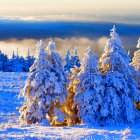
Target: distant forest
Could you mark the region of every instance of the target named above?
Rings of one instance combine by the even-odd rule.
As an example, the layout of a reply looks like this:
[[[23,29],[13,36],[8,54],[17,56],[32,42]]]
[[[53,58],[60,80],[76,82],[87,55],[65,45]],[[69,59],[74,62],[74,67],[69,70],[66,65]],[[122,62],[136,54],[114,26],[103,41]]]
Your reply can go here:
[[[29,70],[29,69],[34,62],[35,59],[34,56],[31,56],[29,50],[28,51],[27,56],[25,58],[21,56],[18,55],[18,51],[17,49],[17,54],[16,56],[13,50],[13,54],[11,59],[10,60],[6,54],[4,54],[0,49],[0,71],[3,72],[28,72]]]

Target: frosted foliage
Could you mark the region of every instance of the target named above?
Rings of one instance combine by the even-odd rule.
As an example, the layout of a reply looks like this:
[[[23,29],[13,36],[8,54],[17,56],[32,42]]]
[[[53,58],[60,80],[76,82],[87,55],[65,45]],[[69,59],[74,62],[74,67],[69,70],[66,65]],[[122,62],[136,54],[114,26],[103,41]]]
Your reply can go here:
[[[51,41],[49,41],[47,48],[48,51],[51,51],[54,50],[52,51],[56,50],[55,43],[55,41],[54,43],[51,39]]]
[[[68,49],[65,60],[66,65],[65,63],[65,71],[71,72],[70,71],[70,70],[72,67],[72,66],[70,58],[70,53]]]
[[[134,74],[135,81],[136,81],[140,89],[140,39],[139,37],[138,43],[136,47],[138,48],[138,50],[134,52],[134,57],[133,57],[131,65],[134,66],[135,73]]]
[[[129,123],[127,122],[131,123],[135,121],[134,120],[138,117],[138,112],[134,103],[132,99],[132,96],[129,89],[128,85],[123,77],[123,75],[117,72],[113,72],[115,73],[112,73],[104,75],[105,83],[105,89],[104,93],[105,95],[104,100],[104,104],[102,104],[101,111],[101,116],[102,120],[101,123],[104,124],[112,124]],[[140,97],[134,97],[138,99]]]
[[[80,71],[77,77],[75,77],[75,81],[74,83],[77,88],[75,98],[76,98],[76,102],[78,105],[78,115],[82,122],[87,123],[98,123],[100,119],[100,107],[102,103],[102,99],[104,87],[102,82],[102,78],[98,73],[97,65],[98,59],[91,50],[91,48],[89,47],[87,52],[84,57],[81,64]]]
[[[116,29],[115,24],[111,30],[110,35],[111,39],[117,39],[117,40],[121,45],[121,41],[118,34],[116,33]]]
[[[104,103],[101,108],[102,121],[100,121],[104,124],[105,123],[109,124],[112,123],[114,124],[119,123],[117,124],[122,123],[133,122],[139,115],[139,114],[134,103],[134,101],[136,101],[140,100],[139,92],[137,88],[137,86],[132,76],[132,72],[133,72],[132,68],[129,64],[130,59],[129,58],[127,54],[124,50],[121,43],[120,39],[116,31],[115,27],[113,27],[112,31],[111,29],[110,39],[107,41],[104,52],[101,57],[99,61],[100,69],[103,74],[104,82],[105,82]]]
[[[129,60],[130,62],[128,55],[123,48],[119,37],[120,36],[116,35],[115,30],[116,30],[114,26],[112,30],[111,31],[110,37],[111,35],[111,37],[108,41],[107,39],[106,45],[104,51],[104,52],[101,57],[99,61],[99,64],[101,68],[101,70],[104,74],[104,72],[108,72],[119,71],[121,73],[125,74],[125,75],[128,79],[130,75],[131,77],[131,67],[129,65]]]
[[[80,67],[81,66],[79,56],[77,54],[77,50],[75,47],[75,52],[73,55],[73,51],[71,55],[69,50],[68,50],[66,55],[65,62],[65,71],[66,71],[71,74],[72,74],[71,69],[72,71],[72,68],[76,67]]]
[[[138,43],[136,47],[139,48],[140,48],[140,39],[139,37]]]
[[[74,66],[79,67],[81,66],[79,57],[77,51],[76,47],[75,49],[75,51],[74,55],[71,56],[71,62],[72,68],[76,67]]]
[[[12,57],[10,60],[7,55],[6,55],[0,51],[0,71],[5,72],[28,72],[30,67],[33,63],[34,61],[34,57],[29,55],[29,54],[28,52],[28,56],[25,58],[21,56],[19,58],[18,52],[18,48],[17,51],[17,55],[14,54],[14,50],[13,53]]]
[[[49,61],[46,59],[48,56],[49,55],[45,52],[43,47],[46,45],[41,41],[40,40],[37,44],[38,46],[36,54],[37,53],[36,59],[34,63],[30,68],[30,72],[32,72],[34,70],[39,69],[43,69],[41,68],[48,66],[46,65],[51,65]]]
[[[21,115],[20,118],[22,124],[29,124],[33,123],[40,122],[44,119],[46,119],[46,116],[50,116],[48,117],[54,116],[55,113],[54,111],[57,106],[58,105],[62,105],[68,93],[66,89],[67,85],[69,81],[68,80],[67,74],[65,73],[62,61],[62,59],[58,53],[54,52],[51,50],[47,52],[46,51],[45,52],[43,47],[45,46],[43,42],[39,42],[38,51],[37,49],[38,56],[31,68],[30,67],[31,72],[30,76],[29,76],[23,89],[21,92],[21,96],[22,96],[26,99],[26,103],[20,110]],[[54,114],[51,115],[51,113],[54,113]]]
[[[137,46],[135,46],[139,49],[135,52],[134,53],[134,57],[133,57],[131,65],[133,65],[136,71],[140,71],[140,38],[139,38]]]
[[[36,51],[37,57],[35,58],[40,59],[41,59],[41,58],[44,54],[44,48],[43,48],[45,45],[41,39],[37,44],[37,53]]]

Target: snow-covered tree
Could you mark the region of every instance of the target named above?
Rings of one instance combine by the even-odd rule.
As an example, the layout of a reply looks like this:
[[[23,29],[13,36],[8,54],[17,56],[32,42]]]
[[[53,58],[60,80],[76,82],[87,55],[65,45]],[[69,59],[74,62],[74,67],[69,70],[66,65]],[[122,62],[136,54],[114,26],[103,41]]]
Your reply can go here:
[[[71,62],[74,69],[75,66],[80,67],[81,66],[79,57],[77,51],[76,46],[75,49],[74,55],[71,56]]]
[[[16,67],[15,63],[16,57],[14,51],[13,52],[11,60],[10,58],[9,66],[10,72],[15,72],[16,70],[15,71]]]
[[[24,70],[24,68],[23,68],[25,64],[25,62],[23,58],[24,57],[19,57],[18,53],[18,49],[17,51],[17,55],[16,58],[14,62],[15,68],[15,72],[23,72]]]
[[[44,49],[45,45],[41,40],[38,44],[37,57],[34,63],[31,67],[30,69],[31,73],[27,80],[25,85],[23,89],[20,94],[20,96],[25,98],[26,102],[24,106],[20,109],[20,114],[21,112],[20,119],[22,124],[30,124],[34,123],[41,122],[44,120],[48,120],[51,124],[52,125],[59,125],[59,122],[63,122],[64,116],[64,115],[61,110],[61,106],[64,102],[68,94],[67,87],[68,83],[68,79],[67,75],[64,70],[63,62],[61,57],[55,50],[55,43],[51,41],[49,43],[47,47],[46,52]]]
[[[1,52],[1,49],[0,52],[0,71],[4,72],[8,72],[9,60],[7,56],[6,54],[5,56],[5,54]]]
[[[27,55],[25,59],[26,63],[25,66],[25,70],[23,71],[28,72],[33,63],[34,63],[35,59],[34,57],[30,55],[30,50],[28,49]]]
[[[72,55],[71,55],[69,50],[68,50],[66,55],[65,62],[66,63],[65,66],[65,71],[68,71],[71,75],[71,68],[78,67],[80,67],[81,63],[80,65],[80,60],[78,54],[77,55],[77,50],[75,47],[75,50],[74,55],[72,51]]]
[[[99,61],[100,69],[103,74],[104,81],[105,85],[104,98],[104,103],[101,107],[101,111],[102,123],[111,124],[111,123],[116,124],[132,122],[138,117],[138,112],[134,103],[134,101],[138,101],[140,97],[139,96],[139,92],[137,88],[137,86],[132,76],[132,68],[129,64],[129,58],[127,54],[124,50],[120,39],[117,33],[116,34],[116,30],[115,25],[111,31],[110,35],[110,39],[107,42],[103,53]]]
[[[134,57],[133,57],[131,65],[134,67],[134,78],[137,84],[138,84],[139,91],[140,93],[140,39],[139,37],[138,43],[136,47],[138,49],[135,53],[134,51]],[[136,103],[138,109],[140,110],[140,101]]]
[[[138,50],[134,53],[134,57],[133,57],[131,65],[135,67],[134,68],[136,72],[134,77],[139,86],[140,89],[140,39],[139,37],[138,43],[136,47]]]
[[[70,51],[68,50],[66,55],[65,62],[66,63],[64,67],[66,72],[67,70],[70,74],[70,68],[71,70],[72,66],[70,58]]]
[[[14,52],[13,50],[12,59],[16,59],[16,57]]]
[[[20,56],[18,59],[19,66],[20,70],[19,72],[28,72],[30,70],[26,71],[26,61],[24,58],[25,57]]]
[[[17,55],[14,54],[14,50],[13,52],[12,59],[10,61],[9,68],[11,72],[23,72],[24,70],[24,68],[23,68],[25,65],[25,63],[23,59],[25,58],[21,57],[23,58],[20,58],[18,52],[18,48],[17,50]]]
[[[116,30],[115,25],[111,31],[110,36],[111,38],[107,40],[106,45],[104,51],[104,52],[101,57],[99,63],[100,68],[102,73],[116,71],[120,71],[118,72],[125,74],[126,72],[126,76],[131,75],[131,69],[129,65],[129,59],[128,55],[123,48],[121,41],[117,33],[116,34]]]
[[[73,83],[74,89],[76,94],[75,97],[76,101],[75,102],[78,106],[78,117],[80,118],[81,122],[87,123],[91,123],[98,124],[100,120],[100,108],[102,104],[103,93],[104,89],[103,81],[101,75],[99,75],[99,71],[97,67],[98,65],[98,57],[95,56],[90,47],[89,46],[88,51],[85,55],[81,63],[81,67],[80,67],[76,77],[73,79],[75,79]]]

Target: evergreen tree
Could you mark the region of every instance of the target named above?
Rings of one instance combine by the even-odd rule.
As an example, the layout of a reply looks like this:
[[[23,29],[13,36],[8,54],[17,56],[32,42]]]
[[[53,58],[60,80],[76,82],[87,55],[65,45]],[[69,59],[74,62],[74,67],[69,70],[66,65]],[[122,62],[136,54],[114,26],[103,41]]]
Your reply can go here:
[[[11,72],[15,72],[15,66],[16,68],[15,64],[15,61],[16,57],[14,53],[14,50],[13,52],[11,60],[10,58],[9,67],[9,71]]]
[[[139,37],[138,43],[136,47],[138,49],[135,53],[134,51],[134,57],[133,57],[131,65],[134,67],[134,78],[137,84],[138,84],[139,91],[140,93],[140,39]],[[140,101],[136,103],[138,109],[140,110]]]
[[[17,55],[15,61],[15,72],[23,72],[23,69],[25,68],[23,68],[25,64],[25,60],[24,62],[23,57],[19,57],[18,51],[18,47],[17,50]]]
[[[66,72],[67,70],[70,74],[70,70],[72,67],[70,59],[70,53],[68,49],[65,60],[65,65],[64,68]]]
[[[132,60],[132,63],[130,64],[135,67],[134,68],[136,72],[138,72],[139,74],[136,77],[138,76],[139,77],[139,80],[138,79],[136,80],[138,82],[138,84],[140,84],[140,76],[138,76],[140,74],[140,38],[139,37],[138,43],[137,45],[136,48],[138,48],[138,50],[134,53],[134,56]],[[138,80],[138,81],[137,80]]]
[[[25,66],[25,71],[28,72],[30,67],[31,67],[34,62],[35,58],[34,57],[30,55],[30,50],[28,48],[28,52],[27,55],[25,59],[26,59],[26,66],[25,64],[26,68]]]
[[[25,57],[20,56],[18,60],[19,62],[20,67],[20,71],[18,72],[28,72],[30,70],[26,71],[26,62],[24,58]]]
[[[78,115],[81,121],[85,123],[96,123],[98,124],[100,120],[100,108],[102,104],[102,100],[103,96],[104,86],[102,82],[103,81],[101,75],[99,75],[99,71],[97,67],[98,65],[98,57],[95,56],[90,47],[89,46],[88,51],[85,55],[81,63],[81,66],[77,75],[74,82],[76,96],[75,94],[76,102],[77,106],[78,104]]]
[[[78,55],[77,54],[77,50],[75,47],[75,52],[73,55],[73,51],[71,56],[69,51],[68,49],[65,60],[65,64],[66,62],[65,67],[65,71],[68,71],[71,75],[71,68],[78,67],[80,67],[80,60]]]
[[[132,68],[129,64],[129,58],[127,54],[124,50],[122,44],[118,35],[116,32],[116,30],[115,26],[114,26],[110,34],[110,39],[107,41],[104,52],[101,57],[99,61],[99,66],[100,64],[101,71],[104,75],[103,76],[105,83],[104,99],[104,103],[101,107],[101,111],[102,123],[111,124],[111,123],[116,124],[132,122],[138,117],[138,114],[134,101],[138,101],[140,97],[139,96],[139,92],[138,92],[136,84],[133,79],[132,74]]]
[[[18,52],[18,48],[17,50],[17,54],[16,57],[13,50],[13,52],[12,59],[10,61],[9,68],[11,72],[23,72],[24,71],[24,67],[25,63],[23,59],[25,58],[20,58]]]
[[[0,51],[0,71],[4,72],[8,72],[9,70],[8,71],[9,60],[7,56],[8,55],[6,55]]]
[[[74,66],[80,67],[81,66],[79,56],[77,54],[77,50],[75,46],[75,51],[74,55],[71,56],[71,60],[72,68],[76,67]]]
[[[17,54],[16,56],[13,50],[13,54],[12,57],[9,61],[9,67],[8,67],[10,72],[26,72],[25,68],[26,70],[26,63],[24,58],[23,57],[19,57],[18,50],[17,48]]]
[[[61,106],[64,102],[66,97],[68,94],[67,88],[68,80],[67,76],[64,70],[62,58],[60,56],[55,50],[55,43],[51,41],[49,43],[47,47],[46,52],[44,49],[45,45],[41,40],[38,44],[38,52],[37,50],[38,55],[34,63],[31,67],[30,69],[31,73],[27,80],[25,85],[20,95],[21,96],[26,98],[26,103],[20,110],[21,116],[20,114],[20,119],[22,124],[30,124],[38,122],[42,122],[44,119],[49,121],[52,125],[59,125],[59,122],[63,122],[64,116],[64,115],[61,110]]]
[[[14,53],[14,52],[13,50],[12,59],[16,59],[16,57]]]

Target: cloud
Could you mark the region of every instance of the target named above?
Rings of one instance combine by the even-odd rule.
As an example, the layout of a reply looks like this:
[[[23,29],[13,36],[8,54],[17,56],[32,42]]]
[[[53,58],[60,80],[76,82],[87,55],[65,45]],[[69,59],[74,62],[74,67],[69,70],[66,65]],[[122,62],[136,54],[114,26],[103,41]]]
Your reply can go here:
[[[40,21],[38,22],[47,21],[85,21],[83,22],[88,21],[92,22],[95,21],[96,14],[95,16],[95,14],[93,15],[86,15],[82,16],[84,15],[69,14],[49,14],[51,15],[39,16],[0,16],[0,20],[7,20],[18,21],[22,21],[35,22]]]
[[[66,39],[60,38],[47,38],[43,40],[44,42],[48,43],[49,40],[54,39],[52,40],[56,42],[56,47],[58,52],[59,52],[64,58],[68,49],[69,49],[71,52],[73,48],[74,50],[76,45],[78,52],[78,53],[80,57],[81,58],[87,50],[87,47],[90,46],[91,46],[94,52],[98,55],[100,55],[104,49],[105,43],[107,39],[106,37],[102,37],[98,39],[94,40],[87,38],[82,37],[82,38],[73,37],[71,38],[64,38]],[[0,50],[5,53],[10,57],[12,56],[13,51],[17,52],[17,48],[18,48],[19,54],[20,56],[24,56],[24,58],[27,54],[27,50],[30,49],[31,55],[35,55],[37,46],[36,45],[38,40],[34,39],[25,39],[21,40],[13,39],[9,39],[11,40],[1,41],[0,42]]]
[[[19,21],[32,22],[36,22],[55,21],[74,21],[79,22],[77,21],[84,22],[102,22],[100,21],[107,22],[123,23],[126,24],[135,24],[140,25],[140,20],[139,15],[135,14],[122,15],[122,14],[115,15],[109,12],[110,13],[105,14],[106,12],[107,11],[102,11],[102,14],[101,11],[98,9],[97,8],[94,12],[90,13],[86,13],[70,14],[66,13],[66,14],[48,14],[36,16],[0,16],[0,21],[6,20],[15,21]],[[140,11],[135,11],[138,12]]]
[[[14,50],[15,54],[17,51],[17,47],[18,49],[20,57],[21,56],[26,56],[27,54],[28,49],[30,49],[32,55],[35,54],[36,44],[36,40],[34,39],[26,39],[20,40],[14,39],[10,39],[5,41],[0,41],[0,50],[6,54],[10,57],[11,57]]]

